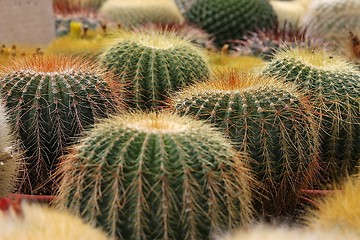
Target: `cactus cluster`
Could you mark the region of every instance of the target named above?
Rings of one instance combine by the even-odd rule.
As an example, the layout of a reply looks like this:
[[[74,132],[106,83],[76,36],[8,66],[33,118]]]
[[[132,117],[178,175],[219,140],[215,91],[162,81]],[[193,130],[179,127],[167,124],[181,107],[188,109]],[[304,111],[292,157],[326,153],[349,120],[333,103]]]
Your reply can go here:
[[[132,27],[144,24],[151,23],[159,23],[168,24],[181,23],[183,19],[175,4],[170,0],[124,0],[120,1],[116,0],[107,0],[100,9],[99,13],[112,21],[120,23],[123,27]]]
[[[0,239],[5,240],[35,240],[50,239],[55,240],[74,239],[87,239],[106,240],[108,239],[105,233],[85,223],[79,218],[73,216],[67,212],[55,210],[45,206],[41,206],[40,204],[32,204],[25,202],[20,203],[19,201],[9,202],[6,208],[4,201],[1,202],[0,219],[1,230],[0,233]]]
[[[37,57],[20,59],[7,66],[1,68],[0,83],[0,93],[9,116],[9,120],[11,124],[11,130],[20,140],[25,152],[27,165],[25,173],[28,178],[23,184],[22,191],[28,193],[51,193],[53,182],[49,179],[58,162],[57,158],[66,152],[65,148],[75,142],[77,137],[83,130],[88,128],[100,118],[116,111],[117,98],[111,89],[111,82],[107,80],[107,76],[82,59],[69,57],[52,56],[50,57]]]
[[[286,49],[277,53],[271,62],[267,63],[263,70],[263,74],[275,77],[282,81],[295,83],[301,91],[308,95],[315,104],[317,115],[317,121],[319,122],[322,139],[321,149],[322,153],[322,161],[325,180],[334,181],[341,180],[342,177],[355,172],[355,168],[359,161],[360,153],[359,143],[360,139],[360,103],[359,99],[360,89],[360,73],[355,65],[349,63],[344,59],[338,56],[334,56],[327,52],[322,50],[315,50],[307,48],[295,48],[293,49]]]
[[[117,82],[123,84],[128,93],[125,100],[128,105],[133,108],[146,109],[163,106],[165,101],[170,93],[193,82],[208,78],[209,74],[209,68],[203,53],[195,46],[184,39],[169,32],[153,32],[149,32],[131,33],[116,40],[102,55],[100,61],[105,68],[115,73]]]
[[[95,125],[93,130],[82,140],[64,160],[59,171],[64,173],[57,202],[59,207],[67,207],[74,213],[101,227],[114,239],[210,239],[212,234],[237,227],[249,221],[252,213],[250,183],[252,183],[247,164],[248,157],[235,151],[228,140],[209,126],[199,121],[169,113],[136,113],[117,116]]]
[[[214,43],[219,47],[221,47],[229,40],[240,38],[244,34],[249,31],[253,31],[260,29],[272,28],[275,20],[276,16],[270,4],[267,0],[229,0],[225,1],[221,0],[199,0],[194,2],[186,13],[185,18],[188,22],[197,26],[203,29],[215,37]]]
[[[302,26],[307,29],[307,36],[319,38],[339,44],[347,38],[349,31],[355,31],[355,32],[360,30],[360,17],[359,13],[360,9],[360,2],[357,0],[314,0],[310,5],[308,11],[304,16],[301,23]]]
[[[230,138],[237,149],[246,153],[252,158],[251,166],[256,178],[264,184],[259,192],[261,200],[258,207],[263,213],[271,215],[286,214],[292,211],[298,199],[298,190],[303,187],[311,186],[318,168],[318,137],[315,127],[316,127],[309,104],[295,89],[292,85],[282,83],[270,78],[254,76],[250,74],[241,74],[234,70],[222,72],[212,79],[205,82],[196,84],[184,90],[173,99],[172,104],[178,113],[185,115],[192,115],[199,119],[203,119],[224,131]]]

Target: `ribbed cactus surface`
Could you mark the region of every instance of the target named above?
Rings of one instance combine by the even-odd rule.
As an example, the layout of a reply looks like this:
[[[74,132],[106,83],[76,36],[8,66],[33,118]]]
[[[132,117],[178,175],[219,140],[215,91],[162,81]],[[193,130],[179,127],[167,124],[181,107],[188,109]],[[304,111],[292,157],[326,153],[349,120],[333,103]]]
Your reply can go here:
[[[95,125],[94,129],[73,149],[73,153],[65,157],[61,170],[64,174],[59,194],[58,205],[67,207],[73,212],[103,228],[109,235],[117,239],[208,239],[216,232],[239,226],[248,221],[251,214],[251,199],[247,161],[247,157],[235,152],[230,143],[224,136],[202,122],[168,113],[137,113],[119,116],[105,120],[100,124]]]
[[[302,187],[309,186],[313,180],[318,169],[317,162],[318,139],[312,114],[307,102],[301,95],[297,93],[292,85],[286,85],[269,78],[258,77],[248,74],[241,74],[232,70],[223,72],[207,82],[196,84],[184,90],[173,99],[172,103],[177,112],[183,115],[192,115],[213,124],[228,135],[237,149],[246,153],[255,160],[251,162],[252,169],[257,179],[263,183],[260,193],[262,211],[267,214],[275,215],[291,212],[296,203],[298,195],[297,191]]]
[[[329,41],[333,41],[337,44],[342,45],[342,42],[347,40],[349,35],[349,31],[356,32],[360,31],[360,2],[357,0],[314,0],[310,5],[307,13],[303,16],[301,24],[307,31],[307,36],[320,38]]]
[[[242,37],[242,35],[249,31],[260,29],[272,28],[276,16],[270,4],[267,0],[226,0],[228,1],[220,0],[198,0],[192,4],[190,8],[185,15],[185,19],[190,23],[202,28],[215,37],[215,43],[221,47],[228,40],[236,39]]]
[[[105,117],[110,113],[115,112],[115,99],[105,75],[100,72],[81,59],[66,57],[38,57],[21,59],[1,69],[0,86],[0,92],[9,115],[12,130],[20,140],[25,152],[27,162],[25,175],[30,178],[24,182],[23,192],[44,192],[49,193],[52,183],[48,178],[58,162],[57,158],[66,152],[65,147],[75,142],[75,137],[95,122],[97,118]]]
[[[360,74],[357,70],[355,65],[350,64],[340,57],[329,54],[324,51],[320,51],[308,49],[295,48],[281,51],[276,55],[272,61],[267,64],[263,71],[264,74],[276,77],[283,81],[295,83],[299,89],[308,95],[315,104],[317,115],[317,120],[320,124],[322,139],[322,160],[324,173],[330,181],[339,180],[343,177],[356,171],[355,167],[358,163],[360,155],[360,118],[360,103],[359,99],[360,89]]]
[[[86,224],[79,218],[74,216],[67,212],[61,211],[37,204],[32,204],[15,200],[9,200],[9,202],[1,201],[0,220],[1,229],[0,234],[0,239],[5,240],[36,240],[53,239],[51,240],[80,239],[108,240],[106,234],[88,224]]]
[[[206,79],[209,75],[209,68],[202,52],[196,47],[187,41],[173,34],[164,32],[151,32],[130,33],[113,43],[103,54],[101,60],[101,64],[110,71],[115,72],[117,81],[125,86],[128,96],[125,100],[130,107],[142,109],[147,109],[155,107],[164,106],[164,100],[168,97],[170,93],[195,81]]]

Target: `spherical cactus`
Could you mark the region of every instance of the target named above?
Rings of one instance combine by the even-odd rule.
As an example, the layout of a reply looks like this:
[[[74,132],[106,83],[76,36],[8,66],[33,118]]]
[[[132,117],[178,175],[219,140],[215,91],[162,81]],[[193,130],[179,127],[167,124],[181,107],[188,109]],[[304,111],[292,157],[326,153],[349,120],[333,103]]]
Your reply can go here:
[[[2,103],[0,103],[0,140],[1,138],[0,147],[0,198],[8,196],[14,189],[17,182],[17,179],[20,168],[20,154],[15,152],[20,150],[16,148],[13,138],[10,134],[10,128],[8,125],[8,118],[6,112]]]
[[[132,34],[130,33],[111,45],[109,49],[105,51],[101,58],[101,62],[103,66],[117,75],[117,81],[124,85],[129,94],[125,100],[130,107],[142,109],[147,109],[164,105],[164,101],[170,92],[175,91],[195,81],[208,78],[209,74],[209,70],[208,65],[201,51],[196,47],[187,41],[171,33],[147,32]]]
[[[109,0],[104,3],[100,10],[100,14],[113,21],[120,23],[124,27],[131,27],[138,26],[143,24],[152,23],[162,23],[167,24],[180,23],[183,21],[183,17],[172,0],[120,0],[122,1],[114,0]]]
[[[66,206],[74,213],[100,226],[111,236],[118,239],[208,239],[216,232],[236,227],[248,222],[251,212],[250,178],[247,163],[247,156],[240,154],[233,150],[229,141],[209,126],[199,121],[165,112],[144,114],[142,113],[128,114],[104,120],[103,123],[95,125],[94,129],[74,148],[74,152],[65,158],[61,170],[64,174],[59,194],[58,203],[59,207]]]
[[[116,109],[116,96],[111,90],[110,81],[107,81],[106,75],[97,70],[85,61],[78,58],[52,56],[54,57],[37,57],[22,59],[14,62],[8,66],[0,69],[0,93],[8,112],[12,130],[19,138],[24,149],[27,161],[25,174],[30,178],[23,182],[22,191],[26,193],[51,193],[52,181],[48,179],[58,162],[57,158],[66,152],[65,147],[75,142],[77,136],[85,129],[91,126],[98,118],[105,117],[110,113],[114,113]]]
[[[303,27],[307,29],[307,36],[321,38],[327,41],[333,41],[336,43],[340,43],[345,40],[348,36],[349,31],[360,31],[360,2],[357,0],[316,0],[311,3],[307,12],[304,16],[301,23]]]
[[[312,113],[305,98],[296,92],[292,85],[286,85],[269,78],[258,77],[248,74],[240,74],[234,70],[220,74],[215,78],[203,83],[196,84],[184,90],[173,99],[172,103],[177,112],[181,114],[189,114],[214,124],[228,135],[238,150],[245,152],[255,160],[251,162],[252,169],[257,179],[263,183],[260,193],[261,200],[258,207],[264,213],[272,216],[293,213],[294,207],[298,199],[298,189],[309,186],[315,178],[315,174],[318,170],[317,162],[318,138]]]
[[[296,48],[281,51],[269,62],[263,70],[263,74],[276,77],[283,81],[295,83],[299,89],[308,95],[315,104],[317,115],[317,120],[320,124],[322,139],[322,161],[324,172],[324,180],[331,182],[341,180],[342,177],[354,172],[359,160],[360,154],[359,141],[360,143],[360,102],[359,98],[360,90],[360,72],[357,71],[356,66],[349,63],[340,57],[331,55],[325,51]]]
[[[325,231],[328,231],[332,229],[337,229],[343,232],[355,232],[360,238],[360,200],[359,196],[360,188],[360,177],[354,177],[347,180],[344,185],[337,189],[334,193],[324,197],[320,202],[318,209],[314,210],[310,210],[306,218],[307,225],[313,229],[321,229]]]
[[[22,203],[14,201],[8,204],[9,206],[5,209],[4,202],[0,202],[2,211],[0,211],[0,223],[1,227],[0,236],[1,240],[31,240],[50,239],[54,240],[75,239],[87,239],[106,240],[108,239],[105,233],[85,223],[79,218],[72,216],[68,212],[60,211],[44,206],[24,202]]]
[[[270,28],[272,27],[276,16],[270,4],[267,0],[229,0],[225,1],[221,0],[199,0],[194,2],[188,11],[186,12],[185,17],[187,21],[205,30],[214,36],[216,45],[221,47],[228,40],[240,38],[244,34],[249,31],[253,31],[257,29]]]
[[[287,239],[296,240],[319,240],[323,239],[330,240],[337,240],[344,239],[355,240],[359,238],[358,234],[351,232],[346,232],[338,231],[335,227],[335,229],[322,230],[322,229],[311,230],[304,228],[292,228],[288,226],[275,226],[260,224],[255,226],[248,229],[243,229],[218,239],[219,240],[260,240],[258,239],[267,240],[289,240]]]

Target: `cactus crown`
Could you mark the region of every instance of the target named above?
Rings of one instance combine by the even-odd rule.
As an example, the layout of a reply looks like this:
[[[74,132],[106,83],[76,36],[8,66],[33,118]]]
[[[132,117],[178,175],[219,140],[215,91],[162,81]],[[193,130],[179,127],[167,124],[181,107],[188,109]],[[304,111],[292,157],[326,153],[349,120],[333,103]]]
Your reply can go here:
[[[334,57],[331,53],[324,50],[320,50],[316,49],[295,47],[296,48],[284,48],[278,51],[273,60],[273,61],[277,61],[285,59],[289,59],[291,58],[305,65],[319,70],[323,70],[328,71],[334,73],[342,72],[353,73],[357,71],[356,67],[350,64],[346,59],[339,56]]]

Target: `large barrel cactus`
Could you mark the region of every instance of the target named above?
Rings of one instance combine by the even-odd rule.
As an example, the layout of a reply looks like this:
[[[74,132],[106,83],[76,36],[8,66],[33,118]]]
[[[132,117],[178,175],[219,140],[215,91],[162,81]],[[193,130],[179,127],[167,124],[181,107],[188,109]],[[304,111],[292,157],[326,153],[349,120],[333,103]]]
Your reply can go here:
[[[332,55],[324,51],[313,50],[309,48],[296,48],[294,49],[288,49],[278,52],[272,61],[267,64],[263,70],[263,74],[277,77],[280,81],[292,82],[296,84],[298,88],[308,95],[314,103],[316,107],[317,119],[320,125],[322,140],[321,150],[325,181],[331,182],[340,180],[344,177],[355,172],[360,156],[360,102],[359,98],[360,90],[360,73],[357,69],[356,65],[350,64],[340,57]]]
[[[205,30],[214,36],[216,45],[220,47],[228,40],[240,38],[245,33],[259,29],[264,29],[273,27],[276,16],[270,4],[267,0],[196,0],[185,14],[185,19],[190,23],[195,25]]]
[[[196,84],[184,90],[173,99],[172,103],[176,111],[183,115],[192,115],[213,124],[228,135],[238,150],[245,152],[255,160],[251,162],[252,169],[257,179],[263,184],[260,196],[259,210],[265,214],[272,215],[279,215],[292,213],[298,199],[298,190],[303,187],[309,187],[316,176],[314,175],[318,170],[317,158],[318,150],[318,138],[312,113],[305,98],[295,91],[293,85],[286,85],[269,78],[258,77],[248,74],[241,74],[234,70],[223,72],[207,82]]]
[[[25,175],[26,179],[22,187],[22,191],[28,193],[51,193],[52,183],[49,179],[58,162],[57,158],[66,152],[65,147],[75,142],[75,137],[95,122],[97,118],[105,117],[110,113],[114,113],[116,108],[115,97],[111,90],[110,83],[106,79],[106,75],[100,72],[83,60],[77,58],[55,57],[37,57],[21,59],[1,69],[0,82],[0,93],[8,112],[12,130],[19,138],[24,149],[27,161]]]
[[[73,149],[73,153],[65,158],[60,170],[64,173],[57,205],[67,207],[73,212],[103,228],[111,236],[117,239],[205,239],[210,239],[211,234],[245,224],[251,215],[250,177],[247,165],[247,157],[235,152],[227,139],[207,125],[189,118],[167,113],[135,113],[104,120],[101,124],[97,124],[91,132]]]
[[[117,76],[116,78],[118,82],[124,85],[128,93],[128,97],[125,100],[130,107],[142,109],[164,106],[164,102],[170,93],[195,81],[208,78],[209,74],[209,70],[208,65],[201,50],[196,47],[188,41],[168,32],[162,32],[144,31],[144,32],[124,34],[124,36],[111,45],[104,53],[101,58],[101,64],[110,71],[113,71]]]

